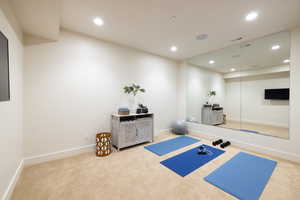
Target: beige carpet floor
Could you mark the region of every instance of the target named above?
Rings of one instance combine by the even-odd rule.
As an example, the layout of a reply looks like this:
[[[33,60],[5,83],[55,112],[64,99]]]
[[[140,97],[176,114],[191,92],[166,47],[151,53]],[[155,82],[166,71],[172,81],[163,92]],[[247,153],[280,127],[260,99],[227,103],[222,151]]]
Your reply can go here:
[[[248,122],[244,122],[229,120],[227,120],[226,124],[222,124],[217,126],[219,127],[235,129],[242,129],[260,132],[258,133],[253,133],[256,134],[262,134],[264,135],[277,137],[287,139],[289,138],[289,128],[277,126],[268,125],[264,124],[252,123]]]
[[[160,164],[159,162],[163,160],[179,153],[195,147],[201,143],[208,144],[212,142],[205,140],[201,140],[201,142],[194,144],[182,149],[160,157],[144,149],[142,145],[116,152],[105,158],[98,158],[92,153],[84,153],[80,155],[60,160],[53,161],[32,166],[26,167],[23,171],[12,197],[13,200],[117,200],[121,199],[126,200],[224,200],[237,199],[214,186],[204,181],[203,178],[227,161],[239,152],[244,150],[234,147],[227,147],[225,153],[183,178],[173,172]],[[295,200],[300,199],[300,165],[275,158],[271,158],[279,162],[261,197],[262,200]],[[173,135],[168,134],[155,139],[155,142],[174,137]],[[270,158],[269,156],[263,155],[263,157]]]

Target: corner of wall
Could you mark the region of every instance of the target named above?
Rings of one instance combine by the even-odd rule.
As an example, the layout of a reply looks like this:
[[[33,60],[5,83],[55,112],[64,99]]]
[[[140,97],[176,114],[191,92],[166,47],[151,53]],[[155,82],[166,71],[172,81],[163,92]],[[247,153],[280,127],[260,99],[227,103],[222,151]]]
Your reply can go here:
[[[22,171],[24,167],[24,160],[22,159],[12,178],[8,185],[7,189],[2,197],[2,200],[10,200],[12,196],[14,189],[21,175]]]
[[[186,119],[186,63],[184,62],[180,62],[182,63],[179,63],[178,73],[177,80],[177,118],[180,119]]]
[[[20,42],[23,43],[23,34],[21,26],[18,21],[11,6],[11,1],[7,0],[1,0],[0,3],[0,7],[2,11],[6,17],[12,28],[16,34]]]

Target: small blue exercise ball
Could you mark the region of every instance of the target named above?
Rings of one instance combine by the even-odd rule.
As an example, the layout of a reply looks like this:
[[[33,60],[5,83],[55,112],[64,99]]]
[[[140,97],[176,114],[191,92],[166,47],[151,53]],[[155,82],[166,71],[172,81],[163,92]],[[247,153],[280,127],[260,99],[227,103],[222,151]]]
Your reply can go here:
[[[183,120],[180,120],[173,122],[171,126],[171,130],[174,134],[183,135],[188,134],[188,130],[187,123]]]

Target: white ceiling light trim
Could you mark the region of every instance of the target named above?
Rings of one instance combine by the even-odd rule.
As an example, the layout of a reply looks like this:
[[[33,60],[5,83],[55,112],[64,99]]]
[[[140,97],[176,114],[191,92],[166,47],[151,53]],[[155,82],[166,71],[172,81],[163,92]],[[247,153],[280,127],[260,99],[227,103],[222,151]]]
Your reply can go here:
[[[245,18],[246,21],[255,21],[253,20],[257,19],[258,15],[258,13],[253,11],[253,12],[248,13]]]
[[[231,68],[230,71],[233,72],[237,70],[235,68]]]
[[[94,24],[98,26],[102,26],[104,23],[103,19],[99,17],[97,17],[93,19]]]
[[[273,50],[277,50],[280,49],[280,45],[273,45],[271,49]]]
[[[290,63],[290,59],[286,59],[282,62],[285,63]]]
[[[171,46],[170,51],[175,52],[179,49],[175,46]]]
[[[214,64],[216,62],[214,60],[210,60],[209,63],[210,64]]]

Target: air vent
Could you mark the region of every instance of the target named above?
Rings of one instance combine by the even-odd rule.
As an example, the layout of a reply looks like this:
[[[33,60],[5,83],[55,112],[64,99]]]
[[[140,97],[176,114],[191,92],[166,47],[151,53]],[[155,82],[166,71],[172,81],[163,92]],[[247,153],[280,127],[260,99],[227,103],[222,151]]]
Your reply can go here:
[[[170,20],[171,20],[172,23],[175,23],[177,17],[175,16],[171,16]]]
[[[206,40],[208,38],[208,34],[200,34],[196,36],[196,40]]]
[[[246,48],[251,46],[251,44],[249,43],[245,44],[240,45],[240,48]]]
[[[243,37],[240,37],[236,38],[230,41],[233,42],[239,41],[243,39]]]

